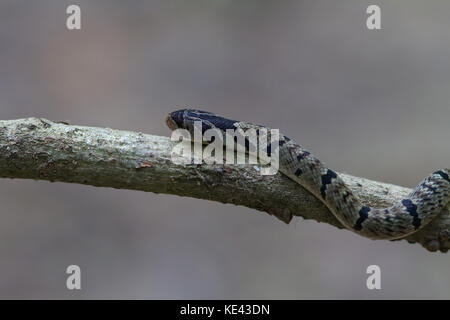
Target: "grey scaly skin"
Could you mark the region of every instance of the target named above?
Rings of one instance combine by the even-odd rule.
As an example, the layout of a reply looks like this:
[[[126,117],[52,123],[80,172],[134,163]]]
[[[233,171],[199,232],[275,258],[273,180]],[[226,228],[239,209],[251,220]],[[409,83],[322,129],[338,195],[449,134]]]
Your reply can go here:
[[[446,168],[434,172],[422,181],[405,199],[387,208],[372,208],[364,205],[353,193],[338,175],[310,153],[292,140],[280,134],[279,145],[279,170],[288,177],[303,186],[323,202],[341,223],[348,229],[362,236],[372,239],[386,239],[390,240],[402,238],[417,231],[429,223],[446,205],[450,200],[450,169]],[[225,134],[226,129],[246,128],[269,129],[265,127],[245,122],[232,120],[208,112],[191,109],[182,109],[170,113],[165,121],[171,130],[182,128],[193,132],[194,121],[202,121],[202,130],[217,128]]]

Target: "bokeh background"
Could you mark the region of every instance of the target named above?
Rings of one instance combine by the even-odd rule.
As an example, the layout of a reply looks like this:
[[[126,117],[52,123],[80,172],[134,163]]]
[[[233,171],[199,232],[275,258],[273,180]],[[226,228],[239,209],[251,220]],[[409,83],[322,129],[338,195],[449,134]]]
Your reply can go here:
[[[412,188],[432,170],[450,166],[450,1],[280,0],[250,0],[52,1],[0,0],[0,120],[35,116],[68,121],[73,124],[132,130],[158,135],[170,135],[163,121],[168,112],[182,106],[193,106],[238,119],[279,128],[336,170]],[[335,298],[450,298],[450,254],[433,253],[405,242],[372,241],[325,224],[295,218],[288,226],[271,216],[247,208],[173,196],[42,181],[1,179],[0,186],[0,298],[120,298],[286,299]],[[67,265],[80,265],[82,274],[82,291],[68,291],[65,286]],[[81,5],[82,30],[66,30],[66,7],[71,4]],[[380,5],[382,30],[371,31],[366,28],[366,9],[369,4]],[[366,268],[373,263],[381,266],[381,290],[366,289]]]

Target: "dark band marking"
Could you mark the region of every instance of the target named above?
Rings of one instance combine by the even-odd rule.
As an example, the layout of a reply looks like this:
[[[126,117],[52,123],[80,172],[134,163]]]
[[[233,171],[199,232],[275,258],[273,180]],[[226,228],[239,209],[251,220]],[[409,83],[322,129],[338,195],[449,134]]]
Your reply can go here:
[[[333,171],[329,169],[328,169],[326,174],[325,174],[321,176],[322,184],[320,190],[322,198],[325,199],[326,196],[325,191],[328,183],[329,185],[332,181],[332,179],[337,177],[337,174]]]
[[[295,173],[295,174],[298,178],[303,172],[301,169],[297,169]]]
[[[371,208],[367,206],[362,206],[359,212],[359,217],[355,224],[353,228],[357,231],[360,231],[362,228],[362,223],[368,218],[368,214],[371,210]]]
[[[310,152],[306,151],[303,151],[302,153],[297,156],[297,160],[301,161],[302,160],[307,156],[310,155]]]
[[[194,117],[195,118],[199,118],[199,120],[205,120],[213,124],[218,128],[222,130],[231,129],[235,129],[235,128],[234,124],[238,121],[228,119],[223,117],[212,114],[208,112],[196,113],[197,112],[188,111],[188,116]]]
[[[421,186],[430,190],[431,190],[433,194],[436,194],[440,192],[437,192],[437,189],[429,185],[424,182],[424,183],[421,184]]]
[[[285,136],[282,136],[280,137],[279,146],[282,146],[286,143],[290,141],[291,139]]]
[[[450,179],[448,174],[447,174],[441,170],[434,172],[434,174],[438,174],[439,175],[445,180],[450,183]]]
[[[409,199],[403,199],[402,202],[408,212],[413,218],[413,223],[412,223],[416,230],[420,227],[421,223],[421,219],[418,216],[417,209],[417,205],[416,205]]]

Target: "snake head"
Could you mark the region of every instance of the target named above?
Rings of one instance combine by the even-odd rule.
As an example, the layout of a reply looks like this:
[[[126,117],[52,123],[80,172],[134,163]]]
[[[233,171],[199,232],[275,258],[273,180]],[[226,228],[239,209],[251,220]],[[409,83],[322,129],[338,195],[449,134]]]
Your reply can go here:
[[[166,121],[167,126],[172,130],[179,129],[185,129],[191,132],[193,132],[195,122],[202,122],[202,133],[209,129],[217,128],[221,130],[232,129],[236,129],[235,125],[234,125],[237,121],[224,118],[220,116],[214,114],[210,112],[193,109],[181,109],[172,112],[167,116]]]
[[[172,131],[177,129],[179,128],[183,128],[183,114],[184,110],[178,110],[176,111],[170,112],[166,118],[166,124]]]

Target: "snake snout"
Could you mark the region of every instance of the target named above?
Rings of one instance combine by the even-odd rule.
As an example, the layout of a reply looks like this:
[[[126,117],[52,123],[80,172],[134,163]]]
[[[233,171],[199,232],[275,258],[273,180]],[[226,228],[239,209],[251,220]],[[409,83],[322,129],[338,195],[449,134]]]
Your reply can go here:
[[[172,130],[178,129],[179,128],[183,128],[184,120],[184,110],[178,110],[170,113],[169,114],[166,119],[166,123],[168,127]]]

